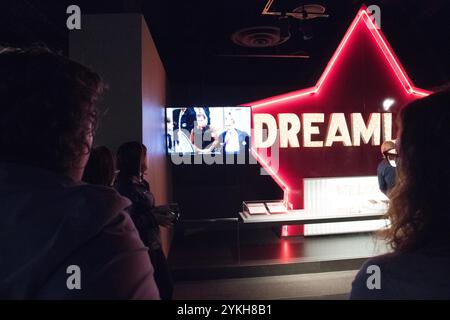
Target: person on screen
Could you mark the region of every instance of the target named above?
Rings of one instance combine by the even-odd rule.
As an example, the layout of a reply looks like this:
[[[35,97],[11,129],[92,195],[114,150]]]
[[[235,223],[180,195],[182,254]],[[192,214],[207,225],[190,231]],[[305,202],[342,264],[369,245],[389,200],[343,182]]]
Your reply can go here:
[[[148,248],[149,256],[155,270],[154,277],[159,289],[161,299],[168,300],[172,298],[173,286],[171,275],[169,269],[162,247],[159,226],[171,227],[172,223],[172,218],[164,210],[170,210],[165,207],[155,207],[155,197],[150,190],[150,186],[144,177],[148,168],[147,148],[140,142],[133,141],[122,144],[119,148],[117,154],[117,164],[119,171],[115,184],[115,186],[119,193],[131,200],[132,204],[127,210],[135,225],[143,242]]]
[[[86,184],[81,181],[92,145],[99,113],[97,102],[103,92],[103,83],[98,74],[84,66],[42,47],[35,47],[27,49],[7,48],[0,50],[0,216],[0,299],[159,299],[159,292],[153,277],[153,268],[144,245],[131,219],[124,210],[132,203],[111,188]]]
[[[166,117],[166,144],[167,150],[170,154],[171,153],[175,151],[175,144],[173,136],[174,131],[173,122],[171,118],[170,117]]]
[[[202,114],[202,113],[206,115],[207,123],[207,125],[211,125],[211,120],[209,107],[195,107],[194,109],[197,115],[198,114]]]
[[[113,155],[111,151],[105,146],[98,146],[100,147],[93,148],[90,153],[89,159],[85,168],[82,180],[87,183],[104,186],[111,187],[113,183],[115,176],[115,163]]]
[[[200,110],[196,115],[196,126],[192,130],[190,135],[190,139],[193,146],[196,152],[201,153],[209,153],[214,151],[219,144],[217,133],[215,129],[207,124],[208,122],[207,117],[205,113]]]
[[[388,195],[394,186],[396,178],[396,160],[397,154],[395,144],[393,141],[385,141],[381,146],[381,152],[383,156],[383,159],[378,166],[377,170],[377,174],[379,186],[380,190],[385,194]]]
[[[237,153],[243,150],[248,148],[249,142],[249,137],[247,133],[236,128],[236,123],[233,114],[230,112],[228,112],[225,117],[225,122],[224,120],[225,127],[225,131],[219,136],[219,140],[223,150],[223,153]]]
[[[196,113],[194,108],[187,108],[183,108],[175,109],[172,115],[173,127],[175,142],[179,141],[178,135],[182,132],[188,135],[194,127],[196,119]]]
[[[450,132],[449,128],[450,118],[450,91],[445,91],[414,101],[401,110],[399,116],[399,139],[397,139],[398,157],[397,169],[397,182],[390,195],[390,204],[387,215],[390,221],[390,227],[386,230],[385,235],[394,252],[370,259],[364,264],[352,284],[351,299],[450,299],[450,203],[449,199],[450,191]]]

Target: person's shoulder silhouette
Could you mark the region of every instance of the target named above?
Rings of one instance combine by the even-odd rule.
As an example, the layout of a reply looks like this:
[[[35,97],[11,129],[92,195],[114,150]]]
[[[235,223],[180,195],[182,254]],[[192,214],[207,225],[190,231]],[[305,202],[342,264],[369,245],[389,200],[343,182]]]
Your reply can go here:
[[[153,278],[153,268],[148,258],[147,249],[143,244],[132,221],[124,211],[130,204],[129,200],[122,197],[112,188],[86,184],[81,181],[92,144],[99,112],[97,102],[103,91],[103,84],[98,74],[84,66],[42,47],[27,49],[7,48],[0,51],[0,101],[0,205],[3,221],[0,225],[0,299],[128,299],[132,298],[159,299],[159,293]]]

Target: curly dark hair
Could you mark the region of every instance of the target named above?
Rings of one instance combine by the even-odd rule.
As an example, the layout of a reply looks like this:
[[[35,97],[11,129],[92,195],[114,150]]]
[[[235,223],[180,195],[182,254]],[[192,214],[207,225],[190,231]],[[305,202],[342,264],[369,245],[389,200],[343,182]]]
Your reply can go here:
[[[450,90],[431,95],[425,98],[413,102],[401,110],[398,118],[399,136],[397,143],[399,156],[397,182],[390,195],[391,201],[388,216],[391,222],[391,227],[386,234],[392,248],[396,251],[414,250],[426,246],[435,247],[445,245],[450,246],[450,94]]]
[[[65,174],[75,166],[79,157],[89,151],[86,137],[94,133],[97,125],[98,110],[97,101],[105,88],[99,75],[88,68],[67,58],[55,53],[44,47],[33,47],[28,49],[16,48],[5,48],[0,51],[0,161],[21,163],[40,167],[54,171],[58,173]]]

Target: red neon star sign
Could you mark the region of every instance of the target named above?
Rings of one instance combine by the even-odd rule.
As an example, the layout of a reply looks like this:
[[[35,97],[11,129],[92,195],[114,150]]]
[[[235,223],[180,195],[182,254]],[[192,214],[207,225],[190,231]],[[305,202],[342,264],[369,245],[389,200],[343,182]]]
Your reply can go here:
[[[429,95],[431,92],[417,88],[413,85],[382,33],[374,24],[364,5],[359,11],[315,86],[251,103],[254,120],[256,114],[269,114],[276,118],[281,114],[292,113],[300,115],[307,113],[323,113],[328,118],[334,113],[344,113],[348,124],[352,121],[350,116],[353,112],[362,114],[367,124],[369,113],[383,113],[382,105],[388,98],[398,108],[416,99]],[[311,177],[339,177],[375,175],[381,156],[378,145],[364,144],[357,146],[345,146],[340,142],[327,147],[313,148],[301,146],[300,148],[280,148],[277,165],[267,154],[267,150],[253,148],[252,152],[258,161],[284,191],[286,200],[291,209],[303,208],[303,179]],[[312,135],[316,141],[324,141],[327,128],[321,128],[320,132]],[[325,121],[322,125],[327,126]]]

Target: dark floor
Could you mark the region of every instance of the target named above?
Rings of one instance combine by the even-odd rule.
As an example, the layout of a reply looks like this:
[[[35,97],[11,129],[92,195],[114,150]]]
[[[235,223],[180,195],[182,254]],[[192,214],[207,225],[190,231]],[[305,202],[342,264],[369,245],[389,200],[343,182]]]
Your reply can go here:
[[[183,236],[178,235],[174,240],[169,258],[169,263],[177,279],[186,280],[191,280],[208,276],[212,278],[225,278],[324,272],[351,270],[358,269],[366,258],[387,252],[386,244],[369,233],[308,237],[297,237],[280,239],[275,231],[271,228],[244,228],[240,226],[239,231],[235,222],[225,224],[208,224],[201,226],[185,225]]]
[[[198,281],[190,281],[178,282],[175,286],[174,299],[179,300],[273,300],[280,299],[284,300],[289,299],[317,299],[324,300],[328,299],[337,300],[348,299],[351,289],[351,284],[356,274],[356,270],[349,271],[327,272],[310,274],[290,275],[258,277],[233,279],[222,279]]]

